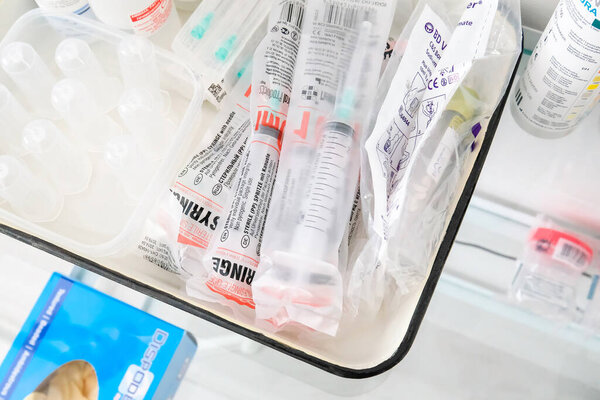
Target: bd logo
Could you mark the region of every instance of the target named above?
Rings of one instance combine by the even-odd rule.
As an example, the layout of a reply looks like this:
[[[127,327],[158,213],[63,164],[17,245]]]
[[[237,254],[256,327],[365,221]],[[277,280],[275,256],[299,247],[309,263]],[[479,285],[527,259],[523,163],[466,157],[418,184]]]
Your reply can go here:
[[[432,23],[429,22],[425,24],[425,31],[428,33],[432,33],[434,31],[434,27]]]

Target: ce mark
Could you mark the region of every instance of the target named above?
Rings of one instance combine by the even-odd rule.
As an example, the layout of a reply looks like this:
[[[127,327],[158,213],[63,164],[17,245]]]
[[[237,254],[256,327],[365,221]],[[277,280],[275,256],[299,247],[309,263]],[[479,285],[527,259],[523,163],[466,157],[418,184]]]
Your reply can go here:
[[[441,86],[445,86],[449,83],[448,82],[446,78],[441,78],[441,79],[436,77],[436,78],[429,80],[428,85],[428,89],[430,90],[437,89]]]

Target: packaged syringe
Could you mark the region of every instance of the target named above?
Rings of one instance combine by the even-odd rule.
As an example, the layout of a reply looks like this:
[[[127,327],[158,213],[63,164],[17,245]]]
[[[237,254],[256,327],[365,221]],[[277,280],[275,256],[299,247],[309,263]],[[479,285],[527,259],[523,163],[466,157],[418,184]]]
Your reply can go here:
[[[261,259],[253,287],[257,318],[270,321],[278,327],[294,321],[330,335],[335,334],[341,315],[342,291],[341,275],[338,269],[338,250],[351,213],[358,177],[360,161],[358,150],[362,129],[368,121],[370,104],[376,88],[382,60],[381,54],[385,49],[393,12],[394,1],[325,1],[307,0],[303,31],[294,79],[290,110],[284,136],[279,168],[261,250]]]
[[[180,207],[172,207],[167,199],[156,216],[148,224],[146,233],[138,248],[145,259],[169,271],[182,274],[187,277],[201,272],[200,262],[206,250],[215,236],[217,230],[225,219],[230,194],[235,183],[237,175],[251,127],[250,115],[249,111],[251,66],[241,78],[215,118],[208,132],[214,136],[210,144],[194,155],[181,171],[170,191],[174,199],[179,203]]]
[[[518,0],[484,0],[471,4],[448,4],[447,16],[460,12],[450,37],[443,20],[430,6],[434,1],[421,1],[420,14],[416,14],[405,31],[410,37],[378,116],[373,133],[366,143],[367,168],[363,169],[363,181],[370,181],[371,185],[360,185],[364,198],[372,199],[372,214],[369,219],[369,243],[365,244],[353,271],[350,285],[367,305],[375,295],[367,288],[378,287],[371,280],[384,280],[383,285],[388,288],[388,299],[397,299],[418,288],[426,278],[461,188],[464,183],[465,166],[474,161],[475,153],[471,147],[476,135],[480,141],[485,134],[488,123],[504,92],[520,51],[519,11]],[[431,59],[438,49],[443,51],[438,59]],[[415,65],[415,60],[430,60]],[[389,65],[396,65],[392,59]]]
[[[207,91],[207,100],[219,107],[226,96],[231,90],[245,69],[252,61],[252,56],[257,46],[264,37],[266,18],[272,5],[270,0],[204,0],[189,18],[173,41],[172,46],[173,51],[180,56],[193,68],[200,74]]]
[[[304,14],[304,0],[282,0],[272,9],[269,20],[269,32],[258,48],[253,63],[251,104],[252,131],[242,163],[239,178],[229,204],[227,217],[219,229],[215,240],[204,258],[204,265],[209,277],[203,282],[195,279],[188,281],[188,292],[200,297],[230,305],[229,301],[254,309],[251,286],[260,258],[260,243],[271,197],[272,187],[276,176],[283,133],[285,128],[292,87],[292,72],[295,66]]]

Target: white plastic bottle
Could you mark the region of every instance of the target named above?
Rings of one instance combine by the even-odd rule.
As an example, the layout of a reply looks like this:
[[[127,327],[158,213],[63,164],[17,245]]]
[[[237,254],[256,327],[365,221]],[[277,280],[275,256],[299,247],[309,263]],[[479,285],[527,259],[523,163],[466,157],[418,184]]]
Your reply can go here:
[[[529,63],[515,90],[511,104],[514,116],[523,129],[536,136],[548,138],[556,138],[564,136],[571,132],[588,113],[600,91],[600,0],[561,0],[556,9],[531,56]]]
[[[89,0],[35,0],[40,8],[68,13],[73,13],[79,15],[83,15],[88,16],[92,15],[89,3]]]
[[[174,37],[177,33],[181,26],[178,14],[174,5],[174,0],[89,0],[93,11],[99,20],[109,25],[143,36],[152,36],[152,40],[156,43],[164,47],[169,47]]]

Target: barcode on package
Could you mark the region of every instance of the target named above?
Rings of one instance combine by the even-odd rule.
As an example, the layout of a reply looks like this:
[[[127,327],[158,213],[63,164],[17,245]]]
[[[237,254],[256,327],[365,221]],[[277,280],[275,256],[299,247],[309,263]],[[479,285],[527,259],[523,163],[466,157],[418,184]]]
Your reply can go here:
[[[284,21],[288,23],[288,24],[292,24],[299,29],[301,30],[304,16],[304,7],[302,3],[293,1],[285,3],[282,8],[280,17],[280,21]]]
[[[581,246],[564,238],[560,238],[557,242],[553,255],[554,259],[564,262],[572,266],[580,269],[586,267],[591,259],[591,254]]]
[[[359,21],[359,8],[335,2],[325,2],[325,5],[323,17],[323,22],[327,24],[348,28],[356,28]]]

